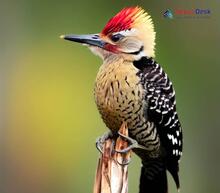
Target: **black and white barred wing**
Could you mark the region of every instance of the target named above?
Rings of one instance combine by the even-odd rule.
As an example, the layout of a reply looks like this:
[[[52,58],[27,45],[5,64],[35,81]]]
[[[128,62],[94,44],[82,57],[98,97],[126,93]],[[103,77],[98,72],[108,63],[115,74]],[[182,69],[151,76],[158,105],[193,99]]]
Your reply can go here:
[[[182,131],[181,126],[176,110],[175,92],[173,88],[172,84],[165,73],[157,63],[156,66],[148,75],[148,82],[147,87],[148,94],[146,95],[148,103],[148,117],[149,121],[153,121],[157,128],[162,146],[165,151],[165,155],[167,162],[167,168],[172,175],[175,181],[176,185],[179,190],[179,186],[180,188],[178,173],[179,169],[179,165],[178,163],[180,158],[182,154]]]
[[[158,133],[159,133],[162,144],[166,151],[167,156],[175,160],[179,160],[182,153],[182,131],[181,127],[176,110],[175,92],[173,88],[172,84],[167,75],[163,70],[162,67],[151,58],[142,57],[141,60],[134,62],[134,66],[140,70],[137,75],[141,77],[142,84],[147,93],[146,94],[146,100],[148,104],[148,110],[147,112],[148,120],[154,123],[157,127]]]
[[[149,90],[151,90],[151,94],[148,97],[148,114],[149,120],[154,122],[157,127],[161,142],[166,151],[167,156],[174,159],[179,160],[182,154],[182,131],[180,122],[176,111],[175,98],[175,93],[172,87],[172,83],[168,83],[168,86],[165,87],[154,83],[151,84],[153,85],[149,84]]]
[[[155,62],[152,58],[143,57],[138,61],[134,61],[134,66],[140,70],[137,75],[141,77],[141,80],[144,90],[146,90],[147,114],[145,115],[148,117],[148,121],[153,122],[156,126],[158,132],[162,147],[165,153],[167,168],[172,175],[175,181],[178,189],[179,188],[178,167],[178,162],[182,154],[182,131],[178,116],[176,110],[175,92],[173,88],[172,84],[167,75],[163,70],[160,65]]]

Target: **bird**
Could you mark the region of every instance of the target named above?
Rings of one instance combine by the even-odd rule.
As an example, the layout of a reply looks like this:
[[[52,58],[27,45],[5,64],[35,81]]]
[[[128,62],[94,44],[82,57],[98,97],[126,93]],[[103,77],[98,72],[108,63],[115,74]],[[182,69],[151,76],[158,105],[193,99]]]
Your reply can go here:
[[[139,193],[168,193],[167,170],[172,176],[179,191],[180,186],[179,177],[179,162],[182,155],[183,137],[181,124],[177,113],[176,106],[175,91],[172,83],[168,76],[161,66],[155,59],[155,42],[156,34],[153,22],[151,16],[141,6],[133,6],[129,7],[125,7],[109,20],[100,33],[85,35],[80,35],[70,34],[61,36],[63,39],[83,44],[88,46],[94,54],[98,55],[104,61],[100,67],[95,81],[94,96],[98,110],[105,124],[109,128],[110,134],[115,135],[123,123],[127,123],[129,135],[128,140],[137,142],[138,146],[135,147],[133,151],[141,158],[142,164],[139,187]]]

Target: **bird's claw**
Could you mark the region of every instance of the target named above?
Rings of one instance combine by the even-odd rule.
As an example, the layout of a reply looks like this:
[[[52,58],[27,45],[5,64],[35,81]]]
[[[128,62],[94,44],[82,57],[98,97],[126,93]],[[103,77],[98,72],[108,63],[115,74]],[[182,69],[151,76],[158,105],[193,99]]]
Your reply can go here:
[[[109,132],[108,132],[103,135],[96,140],[96,148],[97,148],[99,152],[103,154],[103,146],[106,140],[113,137],[113,135],[111,131]]]
[[[142,149],[146,150],[146,147],[143,146],[139,144],[138,143],[135,139],[132,138],[122,134],[119,132],[118,133],[120,137],[121,137],[127,141],[128,141],[129,145],[127,148],[120,150],[114,150],[118,153],[126,153],[131,150],[134,149]]]
[[[120,162],[116,159],[115,161],[120,165],[123,166],[128,165],[131,161],[131,159],[127,159],[126,162],[124,159],[122,163]],[[117,151],[116,150],[116,152],[117,152]]]

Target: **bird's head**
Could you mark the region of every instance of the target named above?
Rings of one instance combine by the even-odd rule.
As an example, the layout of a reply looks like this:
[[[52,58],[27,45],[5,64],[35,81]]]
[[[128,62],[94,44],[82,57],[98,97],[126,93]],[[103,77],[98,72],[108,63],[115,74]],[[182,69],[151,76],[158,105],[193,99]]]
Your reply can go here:
[[[65,35],[61,37],[64,39],[88,45],[93,52],[98,55],[105,60],[108,57],[112,55],[123,57],[126,60],[136,60],[144,56],[150,57],[154,57],[155,39],[155,33],[153,24],[151,18],[142,8],[138,7],[129,7],[123,9],[112,18],[108,22],[104,28],[99,34],[82,35]]]

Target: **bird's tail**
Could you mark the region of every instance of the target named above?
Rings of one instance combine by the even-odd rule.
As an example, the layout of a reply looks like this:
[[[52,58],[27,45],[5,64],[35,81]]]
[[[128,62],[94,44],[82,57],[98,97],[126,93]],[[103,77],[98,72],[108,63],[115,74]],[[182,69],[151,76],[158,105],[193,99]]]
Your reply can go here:
[[[148,162],[147,164],[145,163],[144,162],[141,170],[140,185],[140,193],[167,193],[168,191],[167,179],[166,168],[163,163],[159,162]]]

